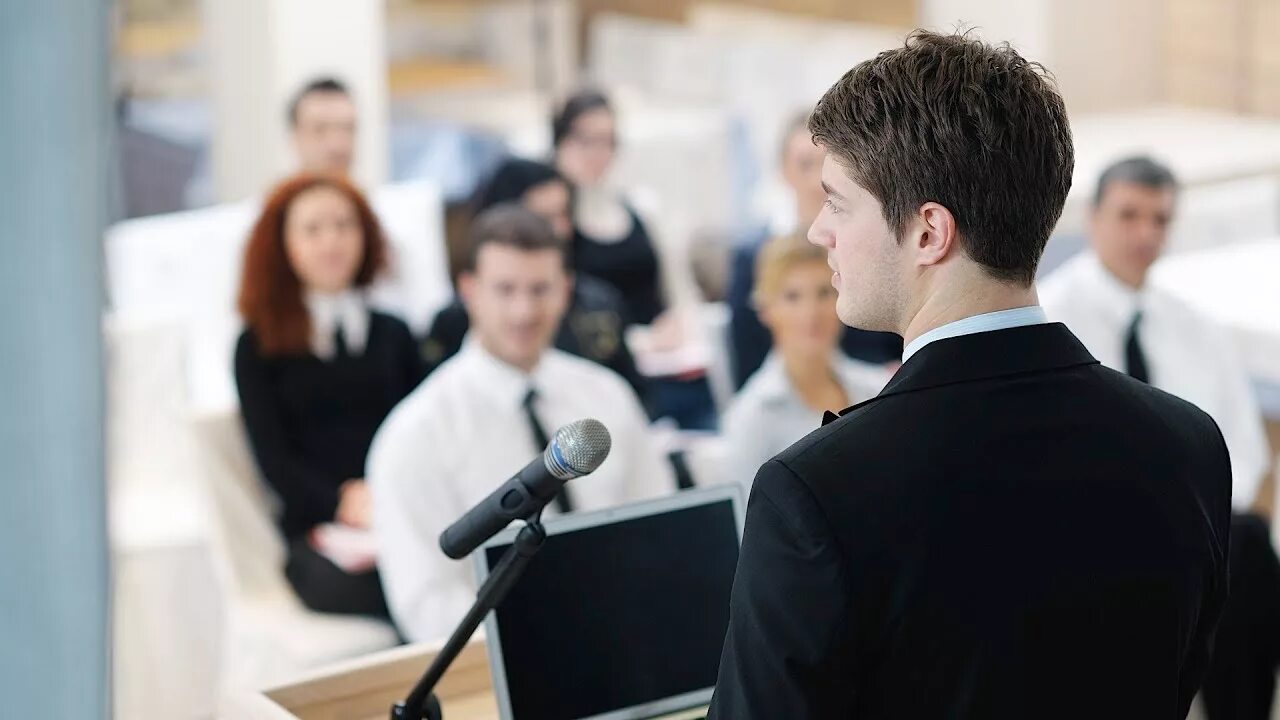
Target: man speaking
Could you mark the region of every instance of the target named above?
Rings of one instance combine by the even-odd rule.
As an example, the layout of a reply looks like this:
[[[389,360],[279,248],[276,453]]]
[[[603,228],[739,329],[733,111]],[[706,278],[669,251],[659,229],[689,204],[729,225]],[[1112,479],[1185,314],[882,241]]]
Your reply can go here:
[[[827,249],[842,320],[850,326],[902,334],[905,363],[878,397],[846,410],[763,466],[755,480],[731,603],[731,617],[711,717],[719,720],[877,718],[1183,718],[1203,677],[1225,592],[1231,476],[1226,446],[1214,422],[1194,406],[1101,366],[1062,324],[1046,324],[1031,282],[1070,185],[1074,159],[1065,107],[1045,69],[1010,50],[960,36],[917,31],[902,46],[854,67],[819,101],[808,126],[825,154],[826,206],[809,231],[809,240]]]

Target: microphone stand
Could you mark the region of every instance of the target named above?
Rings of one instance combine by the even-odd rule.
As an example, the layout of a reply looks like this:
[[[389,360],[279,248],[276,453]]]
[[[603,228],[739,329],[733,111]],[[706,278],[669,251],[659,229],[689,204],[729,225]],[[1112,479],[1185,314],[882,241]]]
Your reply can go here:
[[[442,713],[438,702],[432,691],[445,672],[457,657],[489,612],[500,605],[523,573],[531,559],[541,548],[547,535],[540,521],[540,512],[532,517],[517,535],[513,544],[504,554],[495,568],[478,591],[475,602],[404,702],[392,706],[390,720],[442,720]]]

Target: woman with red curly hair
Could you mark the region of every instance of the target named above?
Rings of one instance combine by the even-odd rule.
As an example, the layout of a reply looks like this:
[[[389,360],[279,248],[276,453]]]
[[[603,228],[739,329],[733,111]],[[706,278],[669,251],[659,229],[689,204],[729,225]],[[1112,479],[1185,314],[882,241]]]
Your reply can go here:
[[[346,181],[329,175],[302,174],[284,181],[271,192],[246,248],[238,308],[247,326],[235,349],[235,373],[245,427],[259,468],[282,502],[281,527],[290,545],[286,574],[302,602],[316,611],[388,616],[373,559],[339,566],[317,550],[331,535],[330,524],[367,530],[371,518],[363,467],[373,435],[387,414],[421,380],[422,368],[416,344],[403,321],[369,309],[364,293],[384,265],[386,250],[382,230],[364,197]]]

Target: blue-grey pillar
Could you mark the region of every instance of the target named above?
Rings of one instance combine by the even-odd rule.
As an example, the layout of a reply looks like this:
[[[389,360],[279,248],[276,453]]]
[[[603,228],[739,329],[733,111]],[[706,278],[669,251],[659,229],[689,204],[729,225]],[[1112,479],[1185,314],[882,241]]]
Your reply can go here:
[[[102,301],[101,238],[108,207],[110,153],[113,141],[108,82],[110,1],[106,0],[0,0],[0,716],[16,718],[106,718],[109,706],[108,573],[103,446],[103,376],[100,319]]]

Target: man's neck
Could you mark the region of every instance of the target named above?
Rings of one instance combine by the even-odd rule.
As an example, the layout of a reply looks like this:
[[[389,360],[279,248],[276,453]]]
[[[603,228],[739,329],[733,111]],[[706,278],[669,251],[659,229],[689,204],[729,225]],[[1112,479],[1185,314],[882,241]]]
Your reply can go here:
[[[524,375],[529,376],[533,375],[537,368],[542,356],[531,359],[506,357],[495,350],[493,345],[481,335],[478,339],[479,348],[496,361]]]
[[[943,290],[930,296],[912,317],[903,333],[904,344],[908,344],[927,332],[959,320],[983,314],[1030,306],[1039,305],[1034,285],[1024,287],[1002,282],[986,281],[972,283]]]
[[[1104,272],[1125,288],[1133,292],[1141,292],[1145,284],[1146,276],[1145,272],[1140,276],[1136,278],[1117,271],[1107,264],[1095,250],[1095,254]]]

